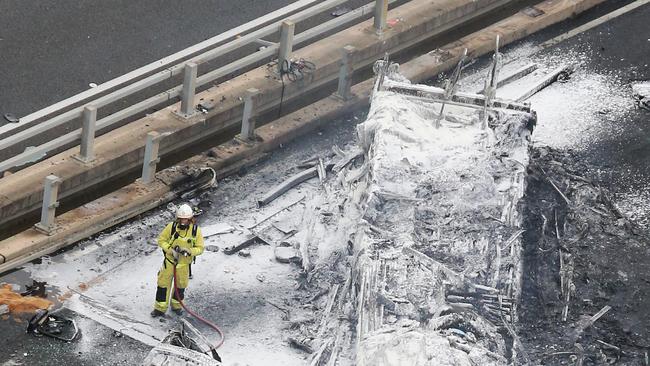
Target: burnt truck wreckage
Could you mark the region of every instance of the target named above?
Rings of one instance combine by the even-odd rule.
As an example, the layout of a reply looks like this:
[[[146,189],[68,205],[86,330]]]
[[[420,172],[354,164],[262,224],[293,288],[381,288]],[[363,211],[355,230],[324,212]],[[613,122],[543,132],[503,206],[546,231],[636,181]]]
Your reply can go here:
[[[292,309],[319,309],[318,318],[300,322],[302,310],[286,312],[295,334],[290,340],[293,346],[311,354],[310,365],[341,364],[374,365],[505,365],[518,350],[519,345],[514,327],[517,319],[517,302],[521,292],[522,259],[520,202],[523,195],[531,134],[537,119],[528,104],[494,98],[494,93],[457,95],[453,78],[445,89],[411,84],[399,74],[397,64],[383,60],[374,65],[377,76],[367,120],[356,127],[359,147],[345,152],[335,147],[333,160],[312,159],[309,175],[320,177],[320,189],[305,198],[304,204],[276,217],[276,221],[291,221],[297,232],[280,246],[294,252],[303,274],[300,287],[315,294],[287,305]]]
[[[313,160],[312,165],[326,166],[331,178],[321,181],[321,189],[305,199],[304,211],[291,214],[300,217],[296,236],[290,240],[303,268],[302,287],[314,294],[289,308],[320,309],[317,319],[308,323],[301,314],[294,315],[292,344],[312,354],[310,364],[409,365],[604,364],[648,364],[648,339],[643,337],[647,315],[642,294],[647,287],[647,265],[635,258],[647,258],[647,235],[614,204],[609,184],[588,177],[589,166],[574,152],[533,145],[530,137],[538,119],[527,103],[520,102],[555,81],[565,81],[578,69],[571,62],[557,68],[516,101],[496,99],[492,81],[499,70],[499,55],[495,54],[482,95],[459,92],[456,84],[464,58],[443,88],[411,84],[399,74],[398,65],[381,60],[375,67],[377,77],[367,120],[356,127],[359,146],[345,152],[335,148],[333,161]],[[645,83],[633,87],[639,107],[643,110]],[[610,273],[602,268],[620,268]],[[621,257],[610,258],[617,251]]]

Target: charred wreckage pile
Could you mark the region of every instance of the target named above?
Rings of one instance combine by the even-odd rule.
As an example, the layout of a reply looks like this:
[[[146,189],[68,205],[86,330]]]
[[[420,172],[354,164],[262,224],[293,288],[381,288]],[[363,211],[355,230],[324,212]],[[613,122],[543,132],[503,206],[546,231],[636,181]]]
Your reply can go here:
[[[377,76],[367,120],[356,127],[360,146],[343,151],[335,146],[332,160],[312,159],[310,177],[319,176],[321,186],[277,220],[294,221],[296,234],[279,242],[275,254],[302,266],[301,286],[304,293],[286,304],[286,318],[293,332],[290,343],[310,354],[310,365],[356,364],[361,365],[505,365],[520,347],[514,327],[517,317],[517,304],[521,291],[522,255],[522,234],[519,204],[523,196],[531,135],[537,119],[528,104],[496,99],[489,91],[483,95],[457,93],[455,89],[463,59],[445,89],[411,84],[400,75],[396,64],[383,60],[374,65]],[[297,175],[283,189],[301,180]],[[489,79],[497,79],[493,68]]]

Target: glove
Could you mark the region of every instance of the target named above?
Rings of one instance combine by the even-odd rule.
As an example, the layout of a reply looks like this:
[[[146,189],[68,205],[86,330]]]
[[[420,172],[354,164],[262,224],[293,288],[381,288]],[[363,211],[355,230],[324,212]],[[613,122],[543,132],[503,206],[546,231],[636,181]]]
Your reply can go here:
[[[191,256],[191,251],[189,249],[185,248],[180,248],[179,253],[182,254],[182,255],[188,257],[186,256]]]
[[[178,260],[180,254],[180,250],[179,246],[176,246],[171,249],[171,253],[176,262]]]

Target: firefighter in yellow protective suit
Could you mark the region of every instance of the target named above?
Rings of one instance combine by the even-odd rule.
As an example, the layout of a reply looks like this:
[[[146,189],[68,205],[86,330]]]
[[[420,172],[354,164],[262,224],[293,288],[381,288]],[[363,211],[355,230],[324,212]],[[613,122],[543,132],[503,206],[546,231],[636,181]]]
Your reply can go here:
[[[178,300],[184,300],[184,292],[188,285],[190,273],[190,266],[195,257],[203,253],[204,249],[204,241],[200,229],[193,219],[193,210],[189,205],[183,204],[178,207],[176,214],[176,221],[168,224],[161,233],[158,239],[158,244],[164,252],[164,260],[157,277],[157,287],[154,308],[151,314],[154,317],[163,316],[167,310],[171,294],[171,309],[177,314],[182,314],[182,307]],[[174,265],[176,269],[176,278],[179,298],[175,293],[173,284],[174,276]]]

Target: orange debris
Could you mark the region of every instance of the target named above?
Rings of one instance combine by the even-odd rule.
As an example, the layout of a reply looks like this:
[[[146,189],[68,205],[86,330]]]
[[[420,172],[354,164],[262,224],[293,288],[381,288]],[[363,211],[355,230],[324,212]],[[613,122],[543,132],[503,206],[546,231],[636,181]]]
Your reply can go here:
[[[0,305],[8,305],[10,313],[33,313],[38,309],[48,309],[52,304],[52,302],[46,299],[30,296],[23,296],[13,291],[11,285],[5,284],[0,287]]]

